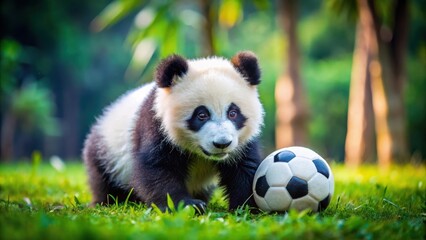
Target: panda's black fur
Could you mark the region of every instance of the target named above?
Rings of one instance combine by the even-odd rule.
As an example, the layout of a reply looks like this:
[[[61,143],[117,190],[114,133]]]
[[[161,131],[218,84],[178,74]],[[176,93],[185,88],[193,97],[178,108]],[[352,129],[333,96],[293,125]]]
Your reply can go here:
[[[99,123],[94,125],[86,140],[83,152],[83,157],[88,170],[90,186],[93,194],[93,204],[107,204],[124,201],[128,196],[130,201],[139,201],[148,204],[154,203],[162,209],[167,208],[167,193],[177,203],[182,201],[187,205],[195,205],[200,211],[204,210],[212,191],[211,185],[207,185],[194,192],[189,192],[186,184],[190,176],[189,171],[195,160],[200,167],[205,163],[207,168],[214,168],[217,173],[219,186],[223,187],[225,193],[229,200],[229,209],[234,209],[245,204],[254,207],[255,203],[252,194],[252,184],[254,175],[261,160],[258,147],[257,136],[253,136],[243,146],[239,146],[238,154],[233,155],[232,161],[209,161],[187,149],[177,145],[170,140],[162,124],[163,119],[159,118],[155,110],[157,91],[162,88],[172,88],[177,78],[185,75],[188,70],[187,60],[177,55],[172,55],[164,60],[158,65],[155,76],[156,85],[150,90],[136,114],[130,135],[131,150],[131,161],[124,164],[131,164],[131,175],[127,184],[121,183],[112,172],[113,166],[109,166],[112,161],[107,154],[115,149],[108,149],[101,134],[102,128]],[[260,72],[256,58],[251,52],[243,52],[236,55],[231,62],[236,71],[251,85],[257,85],[260,81]],[[241,113],[232,121],[237,130],[245,126],[247,118]],[[238,112],[238,106],[230,102],[229,108]],[[195,128],[190,131],[198,131],[202,127]],[[235,94],[239,94],[239,89],[235,89]],[[191,130],[190,121],[187,128]]]

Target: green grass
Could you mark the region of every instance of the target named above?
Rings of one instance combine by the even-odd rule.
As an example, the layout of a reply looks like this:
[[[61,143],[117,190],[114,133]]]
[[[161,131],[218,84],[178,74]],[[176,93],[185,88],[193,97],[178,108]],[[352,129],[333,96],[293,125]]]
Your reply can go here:
[[[354,170],[338,165],[332,166],[336,181],[336,191],[329,208],[319,214],[290,212],[289,214],[250,214],[245,208],[232,212],[226,212],[226,204],[220,192],[216,192],[206,215],[196,216],[191,208],[187,208],[171,213],[162,213],[150,208],[132,203],[107,207],[88,207],[90,197],[84,168],[80,163],[67,164],[63,172],[58,171],[48,164],[20,164],[0,165],[0,239],[115,239],[222,239],[351,239],[355,238],[366,239],[425,239],[426,205],[426,166],[396,166],[386,171],[381,171],[371,165]]]

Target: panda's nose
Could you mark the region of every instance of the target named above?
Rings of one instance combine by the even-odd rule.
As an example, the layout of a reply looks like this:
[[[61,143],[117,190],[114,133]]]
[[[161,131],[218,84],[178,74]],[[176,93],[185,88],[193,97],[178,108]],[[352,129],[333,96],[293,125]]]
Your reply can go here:
[[[217,142],[213,141],[213,144],[216,148],[223,149],[229,146],[232,142],[233,141],[225,141]]]

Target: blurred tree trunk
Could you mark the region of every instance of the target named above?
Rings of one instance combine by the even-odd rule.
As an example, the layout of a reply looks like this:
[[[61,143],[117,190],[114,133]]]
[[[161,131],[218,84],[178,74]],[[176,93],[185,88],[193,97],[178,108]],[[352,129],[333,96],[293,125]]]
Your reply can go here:
[[[214,29],[213,24],[214,22],[213,17],[214,19],[212,8],[212,1],[206,0],[200,0],[200,4],[201,12],[205,19],[204,20],[203,25],[201,29],[203,47],[202,45],[202,54],[205,56],[210,56],[215,54],[216,50],[214,44],[214,32],[213,34]]]
[[[381,166],[388,166],[392,161],[401,162],[407,161],[408,153],[406,130],[406,116],[404,104],[404,87],[406,80],[406,71],[405,67],[407,38],[408,34],[408,4],[406,0],[398,0],[394,7],[393,24],[392,29],[384,27],[382,23],[378,17],[374,7],[374,3],[370,0],[369,4],[373,17],[379,45],[379,55],[381,66],[377,65],[377,72],[381,71],[382,78],[377,78],[372,83],[373,91],[377,91],[377,95],[373,95],[373,105],[375,110],[378,158]]]
[[[365,161],[371,161],[374,156],[374,122],[372,101],[371,82],[369,67],[375,55],[373,50],[374,48],[374,26],[368,21],[361,21],[361,18],[357,26],[356,40],[354,52],[350,89],[348,113],[347,133],[345,147],[345,160],[346,164],[354,166],[358,165]]]
[[[276,144],[277,148],[285,147],[295,145],[305,145],[307,141],[307,130],[308,108],[305,99],[305,95],[300,73],[300,56],[297,35],[297,23],[298,1],[292,0],[280,0],[278,3],[278,14],[280,23],[286,33],[287,41],[286,61],[285,72],[278,80],[276,86],[275,95],[277,107]]]
[[[374,114],[377,143],[378,162],[383,167],[389,166],[393,161],[403,161],[407,156],[407,142],[405,126],[405,112],[403,98],[404,84],[406,80],[405,67],[405,60],[408,23],[408,3],[404,0],[398,0],[394,6],[393,27],[389,28],[383,25],[376,11],[373,0],[358,0],[359,18],[359,29],[360,33],[364,42],[364,51],[368,52],[368,56],[364,63],[371,82],[373,110]],[[362,154],[352,154],[351,152],[359,153],[363,152],[362,146],[355,143],[351,145],[351,139],[350,131],[362,131],[363,127],[361,124],[349,126],[352,123],[357,121],[353,119],[348,119],[348,135],[346,150],[348,164],[356,165],[363,161]],[[361,65],[358,69],[354,67],[353,71],[361,71],[360,76],[362,75],[363,68]],[[349,118],[353,118],[354,116],[350,109]],[[357,90],[351,88],[351,93]],[[365,99],[358,99],[358,101],[365,101]],[[351,87],[357,84],[352,82]],[[355,103],[350,103],[352,108]],[[351,147],[358,148],[348,150]],[[354,72],[352,76],[358,74]],[[359,78],[357,81],[362,82]]]

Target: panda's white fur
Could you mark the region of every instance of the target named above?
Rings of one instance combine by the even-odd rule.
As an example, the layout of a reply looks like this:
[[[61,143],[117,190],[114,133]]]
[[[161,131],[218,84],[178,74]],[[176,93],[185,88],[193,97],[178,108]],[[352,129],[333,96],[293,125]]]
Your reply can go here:
[[[102,159],[109,161],[104,163],[106,170],[117,179],[117,183],[121,185],[127,185],[131,179],[133,169],[132,162],[132,153],[133,149],[132,140],[132,132],[134,128],[136,118],[136,114],[142,104],[148,95],[153,89],[155,85],[154,83],[149,83],[128,92],[123,95],[108,107],[105,110],[102,116],[98,119],[97,128],[99,134],[103,141],[104,146],[102,148],[106,150],[103,154]]]
[[[236,55],[231,61],[216,57],[192,60],[187,60],[177,56],[173,56],[163,61],[157,69],[155,83],[146,84],[123,95],[107,108],[94,126],[85,143],[83,157],[89,171],[89,179],[94,197],[94,203],[108,202],[109,196],[116,194],[126,197],[131,188],[135,189],[132,199],[156,204],[163,207],[165,203],[164,193],[169,193],[186,204],[201,206],[208,200],[208,194],[203,190],[215,176],[220,176],[219,182],[229,196],[230,208],[234,208],[246,202],[251,193],[251,180],[260,161],[256,140],[263,122],[263,109],[258,96],[257,85],[260,81],[260,74],[255,55],[246,51]],[[209,120],[196,130],[190,129],[188,121],[194,114],[194,110],[202,105],[209,110]],[[244,120],[241,126],[231,121],[229,114],[230,105],[236,105]],[[174,166],[175,170],[158,168],[166,163]],[[199,195],[201,200],[189,198],[188,193],[194,198]],[[227,145],[218,148],[217,142]],[[252,199],[249,204],[255,204]],[[182,188],[182,182],[186,187]]]

